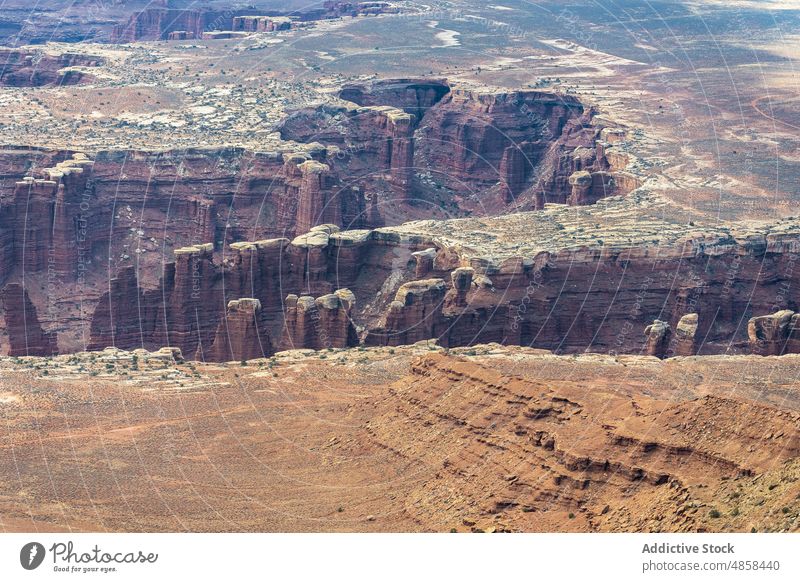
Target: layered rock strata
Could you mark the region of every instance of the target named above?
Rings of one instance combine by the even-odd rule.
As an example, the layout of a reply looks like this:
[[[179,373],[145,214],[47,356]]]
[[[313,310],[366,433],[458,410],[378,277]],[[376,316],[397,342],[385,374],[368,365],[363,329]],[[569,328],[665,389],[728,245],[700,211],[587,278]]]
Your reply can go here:
[[[352,311],[355,304],[355,297],[349,289],[342,289],[315,299],[309,296],[300,296],[290,294],[285,301],[285,327],[282,345],[284,349],[297,349],[301,348],[320,349],[352,347],[359,344],[352,318]]]
[[[143,283],[132,268],[122,269],[98,304],[91,323],[93,350],[112,344],[122,348],[174,346],[198,358],[213,344],[229,302],[244,297],[258,300],[267,333],[284,347],[323,349],[357,344],[355,328],[361,329],[361,340],[370,345],[397,345],[432,339],[448,347],[493,342],[528,345],[559,351],[641,352],[643,332],[649,334],[644,352],[660,357],[741,350],[748,343],[744,324],[754,312],[769,312],[779,289],[800,285],[790,266],[800,231],[787,223],[765,234],[685,236],[653,246],[618,247],[612,238],[593,246],[542,248],[536,251],[497,247],[489,260],[455,240],[415,234],[415,226],[341,232],[335,225],[321,225],[294,239],[279,238],[230,245],[218,259],[210,243],[178,249],[156,283]],[[751,321],[750,331],[761,354],[792,351],[792,311]],[[657,228],[667,238],[672,232],[666,223]],[[737,273],[737,285],[728,282],[731,272]],[[458,228],[455,232],[470,236],[471,230]],[[546,244],[560,244],[549,235]],[[346,301],[339,289],[349,289]],[[714,312],[716,318],[697,315]]]
[[[752,353],[762,355],[781,355],[785,353],[797,353],[800,349],[800,315],[791,310],[785,309],[769,315],[759,316],[751,318],[748,323],[747,330],[749,343]]]
[[[659,320],[655,320],[652,324],[645,328],[646,341],[644,350],[647,355],[664,358],[668,352],[670,341],[672,337],[672,331],[668,323]]]
[[[256,299],[250,298],[243,298],[228,302],[225,316],[219,324],[213,342],[204,355],[206,360],[219,362],[234,361],[243,361],[271,356],[274,352],[265,321],[262,316],[262,310],[260,302]]]
[[[675,356],[692,356],[696,354],[699,348],[699,339],[697,336],[697,331],[699,324],[699,316],[695,312],[682,316],[676,327],[673,336],[673,351]]]
[[[42,87],[81,84],[91,82],[94,77],[84,69],[100,66],[104,62],[101,57],[77,53],[65,53],[58,55],[51,55],[41,50],[19,49],[0,49],[0,86],[13,87]]]
[[[0,294],[9,344],[8,356],[50,356],[58,353],[57,339],[55,334],[43,330],[37,315],[37,310],[29,299],[27,291],[21,284],[12,283],[5,286]]]

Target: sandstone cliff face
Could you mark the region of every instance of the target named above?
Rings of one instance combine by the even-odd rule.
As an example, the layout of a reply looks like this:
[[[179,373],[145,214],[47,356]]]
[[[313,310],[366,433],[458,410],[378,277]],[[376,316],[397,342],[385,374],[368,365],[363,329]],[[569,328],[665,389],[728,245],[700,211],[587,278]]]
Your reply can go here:
[[[672,331],[669,325],[665,322],[656,319],[652,324],[645,329],[646,342],[645,343],[645,354],[660,358],[664,358],[668,352],[670,342],[672,338]]]
[[[232,22],[232,31],[257,32],[272,32],[288,30],[292,27],[292,20],[287,17],[280,17],[260,16],[255,15],[251,16],[234,16]]]
[[[446,290],[443,279],[425,279],[404,284],[398,290],[384,317],[382,324],[376,329],[370,330],[364,342],[368,345],[387,345],[394,346],[414,343],[427,339],[438,338],[444,330],[442,312]]]
[[[17,49],[0,49],[0,86],[17,87],[42,87],[58,85],[74,85],[92,82],[93,76],[84,71],[72,67],[96,67],[103,63],[103,58],[75,53],[66,53],[56,56],[49,55],[41,50]]]
[[[369,345],[402,345],[430,339],[451,347],[494,342],[538,347],[568,353],[579,352],[642,353],[665,357],[741,350],[747,341],[742,323],[754,313],[769,311],[779,288],[799,284],[790,267],[793,242],[775,235],[770,243],[686,240],[653,258],[646,249],[576,248],[540,253],[532,259],[512,258],[499,262],[479,259],[465,260],[431,239],[387,229],[372,231],[340,231],[335,225],[321,225],[294,239],[271,239],[231,245],[218,259],[210,243],[179,249],[155,285],[139,282],[133,269],[122,269],[100,301],[92,319],[90,347],[179,347],[188,357],[209,358],[230,302],[245,297],[257,300],[266,335],[280,340],[281,348],[319,348],[351,346],[360,340]],[[762,354],[797,350],[792,336],[794,312],[752,320],[750,327],[751,340]],[[738,273],[735,287],[728,282],[730,272]],[[716,313],[717,317],[700,317],[705,313]]]
[[[29,299],[27,291],[22,285],[12,283],[5,286],[0,294],[9,342],[8,356],[50,356],[58,353],[57,340],[54,334],[43,331],[38,318],[36,309]]]
[[[50,267],[60,278],[73,279],[78,276],[79,255],[78,246],[82,225],[79,218],[88,177],[91,172],[92,162],[82,155],[76,155],[69,159],[39,171],[40,177],[27,177],[15,183],[10,195],[0,197],[0,223],[3,227],[3,254],[6,258],[0,270],[0,280],[16,270],[33,274],[40,273]]]
[[[605,137],[618,137],[592,122],[594,112],[586,109],[576,98],[535,91],[491,94],[451,88],[442,81],[427,82],[405,79],[346,86],[340,93],[341,99],[361,107],[325,105],[295,113],[281,128],[282,137],[306,143],[317,142],[342,148],[340,173],[359,177],[360,187],[368,192],[388,188],[396,201],[418,198],[431,186],[453,198],[463,210],[478,209],[497,213],[506,208],[542,208],[546,202],[586,205],[611,195],[624,194],[638,185],[634,178],[623,176],[625,163]],[[426,176],[426,185],[414,182],[416,173]],[[387,176],[389,185],[375,179]]]
[[[339,93],[341,99],[355,103],[360,106],[389,106],[403,110],[407,113],[414,116],[415,123],[419,123],[429,110],[441,101],[450,91],[450,87],[447,81],[443,79],[389,79],[387,80],[377,80],[367,84],[353,84],[345,85]]]
[[[698,342],[697,331],[699,324],[699,317],[697,313],[692,313],[682,316],[676,327],[673,339],[674,345],[674,355],[679,356],[692,356],[696,354],[698,350]]]
[[[0,152],[0,285],[26,278],[44,287],[51,274],[64,289],[54,291],[66,305],[71,291],[79,290],[92,318],[60,315],[46,325],[72,337],[70,349],[77,349],[80,326],[91,320],[91,348],[176,346],[188,357],[202,358],[213,346],[230,301],[256,299],[268,335],[297,347],[328,347],[309,333],[304,313],[324,313],[330,320],[331,345],[353,345],[355,326],[368,344],[391,345],[434,339],[449,347],[491,342],[528,345],[561,351],[640,352],[645,328],[657,318],[674,330],[671,340],[650,346],[661,357],[744,347],[743,319],[795,305],[788,299],[774,306],[781,285],[798,285],[790,265],[798,234],[781,231],[736,238],[729,233],[708,235],[661,222],[644,228],[624,217],[623,198],[604,198],[620,189],[619,130],[594,126],[589,112],[574,98],[535,92],[484,95],[435,85],[399,83],[349,91],[365,104],[326,105],[285,124],[286,134],[308,144],[286,144],[285,151],[256,153],[234,148],[172,152],[98,152],[94,159],[67,152],[35,152],[42,162],[32,165],[30,150]],[[440,222],[424,221],[399,228],[362,229],[383,220],[380,202],[395,200],[401,213],[413,211],[418,181],[411,169],[423,160],[445,169],[502,210],[552,199],[584,207],[568,211],[585,222],[571,224],[554,209],[506,217]],[[624,231],[614,243],[585,236],[587,228],[595,232],[594,213],[616,220]],[[333,307],[335,290],[350,289],[357,301]],[[667,228],[684,234],[655,248],[652,240]],[[498,253],[490,247],[516,236],[511,250]],[[755,330],[775,345],[766,324]],[[296,305],[284,310],[286,295],[298,296]],[[525,226],[512,236],[513,218]],[[442,138],[433,148],[432,130]],[[701,313],[694,322],[682,318]]]
[[[131,15],[127,22],[114,27],[111,34],[111,41],[117,43],[167,39],[170,34],[177,32],[188,32],[195,38],[201,38],[204,31],[217,31],[245,33],[282,31],[291,29],[294,21],[309,21],[346,16],[372,15],[394,10],[390,5],[360,6],[367,3],[325,2],[322,8],[307,8],[301,11],[262,10],[254,7],[217,9],[207,7],[186,8],[149,7]]]
[[[358,344],[358,339],[352,319],[352,311],[355,304],[355,297],[349,289],[342,289],[315,299],[309,296],[300,297],[290,294],[285,301],[285,326],[282,347],[286,349],[298,349],[302,348],[319,349],[352,347]]]
[[[261,304],[257,299],[249,298],[242,298],[228,303],[225,315],[218,327],[211,347],[203,354],[207,361],[225,362],[230,361],[243,361],[271,356],[273,352],[272,344],[262,312]]]
[[[152,7],[133,14],[127,23],[116,26],[112,32],[112,42],[133,42],[141,40],[159,40],[166,39],[171,32],[180,31],[185,31],[193,34],[195,38],[200,38],[207,22],[213,22],[214,14],[207,10],[187,9],[175,9]]]
[[[762,355],[780,355],[791,352],[796,354],[800,346],[800,315],[790,310],[782,310],[772,314],[750,318],[747,329],[749,342],[752,353]]]
[[[453,90],[431,109],[423,121],[418,132],[416,166],[441,172],[441,180],[448,187],[455,190],[466,188],[478,192],[498,187],[500,199],[506,203],[513,201],[527,190],[532,190],[524,198],[536,208],[547,202],[589,203],[591,196],[578,200],[568,200],[570,193],[567,178],[578,169],[572,155],[579,147],[586,151],[576,164],[592,168],[595,164],[594,144],[600,129],[590,126],[591,115],[575,98],[536,92],[515,92],[504,94],[482,94],[464,90]],[[564,159],[570,160],[565,167]]]
[[[139,286],[135,267],[125,267],[109,283],[109,290],[100,299],[95,309],[91,322],[89,350],[101,350],[106,347],[112,346],[122,349],[142,348],[147,344],[146,339],[153,337],[155,322],[151,307],[145,299],[145,294]]]

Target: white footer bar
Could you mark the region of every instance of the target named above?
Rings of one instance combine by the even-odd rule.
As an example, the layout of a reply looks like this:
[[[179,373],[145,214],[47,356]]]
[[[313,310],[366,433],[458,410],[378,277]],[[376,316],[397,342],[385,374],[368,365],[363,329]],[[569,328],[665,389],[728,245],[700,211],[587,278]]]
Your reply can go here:
[[[800,534],[1,534],[0,539],[0,580],[165,580],[218,579],[230,581],[249,580],[341,580],[346,582],[400,580],[613,580],[800,580]]]

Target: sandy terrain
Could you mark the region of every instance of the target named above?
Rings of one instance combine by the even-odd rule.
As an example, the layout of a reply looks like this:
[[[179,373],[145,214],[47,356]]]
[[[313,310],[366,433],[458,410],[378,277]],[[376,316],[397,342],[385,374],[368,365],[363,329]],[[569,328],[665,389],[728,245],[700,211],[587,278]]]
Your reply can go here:
[[[444,353],[436,347],[280,353],[272,359],[225,365],[174,365],[157,358],[110,351],[44,360],[29,358],[0,361],[0,411],[6,427],[0,446],[0,527],[7,531],[704,531],[797,531],[800,526],[800,419],[800,358],[712,357],[659,360],[643,357],[559,357],[537,350],[483,346]]]

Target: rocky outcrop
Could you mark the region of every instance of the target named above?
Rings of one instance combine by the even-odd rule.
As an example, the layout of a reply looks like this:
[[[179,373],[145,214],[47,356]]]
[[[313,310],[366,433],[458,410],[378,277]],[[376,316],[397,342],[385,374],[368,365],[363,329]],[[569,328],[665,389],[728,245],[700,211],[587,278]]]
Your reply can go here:
[[[188,31],[172,31],[167,34],[167,40],[178,41],[189,40],[195,38],[195,33]]]
[[[218,38],[234,38],[226,35],[239,35],[257,32],[269,32],[284,31],[293,28],[296,22],[305,22],[338,17],[346,15],[355,16],[364,16],[397,11],[387,3],[375,2],[350,3],[346,2],[326,2],[322,8],[309,8],[289,12],[277,10],[263,10],[253,7],[218,9],[208,7],[194,8],[174,8],[153,6],[132,14],[126,23],[115,26],[111,34],[111,41],[118,43],[160,40],[167,39],[172,32],[188,32],[195,38],[205,38],[209,35]]]
[[[577,99],[536,92],[482,95],[461,90],[430,98],[415,91],[398,94],[397,105],[328,104],[284,127],[306,144],[287,144],[284,151],[254,153],[235,148],[157,152],[98,152],[94,160],[69,152],[35,152],[42,163],[33,165],[30,149],[0,152],[0,284],[25,278],[42,288],[55,276],[58,301],[67,306],[76,290],[91,312],[91,348],[177,346],[189,357],[201,358],[212,347],[229,302],[244,298],[258,300],[268,334],[298,347],[354,344],[352,329],[333,313],[346,312],[367,343],[383,345],[433,339],[448,347],[490,342],[522,344],[560,351],[640,352],[642,332],[656,317],[674,330],[665,352],[662,339],[650,346],[659,357],[694,353],[694,337],[703,338],[703,352],[742,348],[747,340],[737,319],[795,306],[786,299],[773,307],[776,292],[798,284],[789,259],[799,249],[791,223],[741,233],[658,219],[657,202],[642,193],[604,199],[621,171],[612,153],[622,145],[619,133],[599,128]],[[450,169],[498,204],[525,205],[544,192],[581,209],[550,205],[542,211],[448,221],[425,220],[398,228],[362,229],[382,219],[378,210],[385,201],[397,202],[398,216],[419,211],[403,195],[432,186],[406,174],[411,156],[415,165],[429,153],[437,167]],[[319,299],[347,287],[359,301],[329,308],[331,343],[309,333],[305,314],[320,313]],[[80,332],[89,317],[60,311],[48,324],[71,349],[84,348]],[[472,151],[473,146],[491,149],[491,165],[453,153]],[[444,131],[445,143],[418,147],[428,127]],[[718,312],[719,316],[681,322],[686,313]],[[297,296],[297,304],[284,310],[286,295]],[[421,122],[407,110],[426,109]],[[321,124],[340,115],[338,128]],[[415,281],[442,281],[417,289]],[[505,169],[498,180],[494,165]]]
[[[415,123],[419,123],[429,110],[441,101],[450,91],[449,83],[444,79],[424,79],[383,79],[364,84],[345,84],[339,93],[340,98],[363,107],[370,106],[389,106],[403,110],[407,113],[414,116]]]
[[[155,321],[153,321],[151,306],[146,302],[144,293],[140,288],[135,267],[127,267],[120,270],[116,277],[109,282],[109,290],[100,298],[91,321],[89,350],[99,350],[112,346],[122,349],[142,348],[154,332]]]
[[[530,346],[570,353],[580,351],[641,353],[643,332],[648,335],[644,352],[661,358],[698,353],[701,337],[703,353],[729,352],[748,338],[736,334],[738,320],[751,310],[767,309],[774,300],[776,288],[797,283],[786,277],[793,241],[772,233],[769,246],[743,239],[741,243],[692,239],[660,250],[657,263],[645,249],[622,251],[606,244],[539,253],[534,258],[470,259],[430,238],[392,229],[341,231],[333,225],[321,225],[294,239],[271,239],[231,245],[217,259],[210,244],[180,249],[155,286],[135,282],[133,270],[120,272],[107,295],[101,299],[92,323],[92,348],[111,345],[152,349],[171,344],[200,359],[213,343],[229,302],[247,296],[259,301],[266,332],[283,348],[324,349],[358,344],[355,329],[362,329],[362,341],[369,345],[398,345],[430,339],[451,347],[494,342]],[[781,341],[793,352],[796,345],[786,325],[793,315],[791,311],[778,326],[758,317],[749,327],[768,353],[781,353]],[[730,272],[739,272],[737,286],[725,284]],[[351,290],[346,301],[338,288]],[[716,318],[699,316],[705,312],[719,313]],[[119,317],[135,320],[123,325]]]
[[[39,273],[49,268],[62,279],[75,279],[79,273],[80,258],[79,253],[84,226],[80,220],[86,187],[93,164],[85,155],[76,154],[70,158],[37,172],[38,177],[29,176],[15,183],[12,193],[7,197],[0,198],[0,223],[5,231],[3,251],[10,260],[2,267],[11,273],[16,266],[21,272]]]
[[[324,12],[322,17],[329,18],[337,18],[345,16],[355,17],[358,16],[372,16],[380,14],[387,14],[396,13],[400,11],[399,7],[392,3],[383,1],[366,1],[355,2],[334,0],[330,0],[323,3]]]
[[[448,297],[449,299],[448,304],[453,307],[463,307],[467,305],[467,297],[472,288],[474,273],[474,269],[470,267],[463,267],[455,270],[451,273],[452,285],[452,292]]]
[[[165,327],[161,335],[162,339],[157,343],[179,347],[184,354],[197,354],[203,360],[204,350],[210,347],[217,329],[217,325],[223,314],[221,308],[221,297],[216,290],[219,279],[218,270],[213,261],[213,244],[207,243],[183,248],[175,250],[175,264],[165,286]]]
[[[430,248],[422,251],[418,251],[410,254],[416,261],[414,279],[423,279],[434,270],[434,263],[437,254],[435,248]]]
[[[385,191],[392,194],[392,200],[406,201],[411,195],[414,164],[414,133],[415,117],[401,109],[385,105],[358,107],[347,105],[337,107],[325,106],[298,111],[287,119],[280,127],[281,136],[285,139],[311,144],[321,143],[335,150],[336,154],[326,158],[333,171],[347,177],[347,182],[363,192]]]
[[[516,92],[504,94],[483,94],[454,88],[423,118],[417,137],[416,168],[428,168],[440,174],[440,180],[450,189],[462,189],[465,185],[478,192],[500,185],[501,200],[508,202],[534,186],[538,195],[552,202],[566,201],[568,193],[567,179],[575,168],[552,167],[555,163],[579,146],[590,152],[599,130],[589,125],[591,116],[576,98],[536,92]]]
[[[663,358],[667,356],[669,349],[670,341],[672,337],[672,331],[668,323],[658,320],[654,320],[652,324],[645,328],[646,341],[644,350],[647,355]]]
[[[280,127],[282,138],[303,143],[320,143],[339,149],[339,154],[328,162],[365,192],[392,193],[383,199],[403,203],[420,198],[446,196],[462,211],[500,212],[509,206],[539,208],[548,202],[587,205],[609,196],[628,192],[635,182],[620,179],[625,166],[611,153],[617,150],[602,140],[602,127],[593,121],[594,113],[574,97],[543,92],[482,93],[464,89],[452,89],[444,82],[401,79],[345,86],[340,93],[343,105],[329,103],[293,113]],[[425,179],[415,182],[417,173]]]
[[[127,23],[114,27],[111,38],[113,43],[132,42],[143,40],[162,40],[167,38],[171,32],[188,32],[196,38],[201,37],[207,23],[214,22],[215,17],[224,16],[210,11],[194,9],[173,9],[157,7],[151,7],[132,14]]]
[[[393,301],[390,305],[381,325],[376,329],[370,330],[365,340],[366,345],[387,345],[394,346],[414,343],[428,339],[437,339],[445,330],[442,312],[446,290],[445,282],[441,279],[435,278],[404,283],[398,290]]]
[[[749,320],[747,329],[749,342],[752,353],[762,355],[780,355],[789,351],[796,352],[793,348],[800,347],[795,342],[800,339],[794,337],[796,327],[800,322],[800,317],[791,310],[782,310],[770,315],[754,317]],[[800,336],[800,327],[797,327],[797,331]]]
[[[9,343],[8,356],[50,356],[58,353],[56,335],[43,330],[38,317],[36,308],[30,300],[27,291],[21,284],[12,283],[5,286],[0,294],[5,320]]]
[[[698,344],[697,331],[699,323],[699,317],[697,313],[683,315],[676,326],[672,341],[674,345],[673,351],[675,356],[692,356],[697,354],[698,348]]]
[[[211,347],[204,354],[206,360],[219,362],[236,361],[243,361],[271,356],[274,352],[265,321],[262,315],[260,300],[251,298],[243,298],[228,302],[225,316],[219,324]]]
[[[292,20],[287,17],[279,17],[255,15],[248,15],[244,16],[234,16],[232,22],[232,31],[255,32],[272,32],[290,30],[292,26]]]
[[[292,294],[287,297],[285,303],[286,311],[284,337],[282,343],[284,349],[297,349],[302,348],[319,349],[352,347],[358,344],[358,339],[352,319],[352,311],[355,304],[355,297],[349,289],[341,289],[316,299],[309,296],[298,297]]]
[[[341,220],[341,206],[339,201],[335,199],[335,193],[331,192],[332,183],[329,166],[313,160],[307,160],[298,165],[302,177],[298,195],[298,208],[296,222],[297,229],[301,232],[308,232],[312,227],[325,223],[338,224]]]
[[[96,67],[104,63],[101,57],[77,53],[65,53],[58,55],[51,55],[41,50],[21,49],[0,49],[0,86],[15,87],[45,87],[50,86],[73,85],[92,82],[95,78],[83,69]]]

